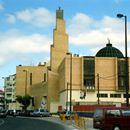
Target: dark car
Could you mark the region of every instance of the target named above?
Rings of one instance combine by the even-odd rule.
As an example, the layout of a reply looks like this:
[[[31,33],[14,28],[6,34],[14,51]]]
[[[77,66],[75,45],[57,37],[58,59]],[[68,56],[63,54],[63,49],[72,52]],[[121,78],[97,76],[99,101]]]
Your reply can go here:
[[[121,107],[117,108],[100,108],[96,109],[95,114],[94,112],[93,123],[93,127],[97,129],[106,130],[130,130],[130,108],[124,108]]]
[[[10,116],[16,116],[16,110],[15,109],[11,109],[9,110],[8,110],[7,114]]]
[[[7,110],[3,109],[4,110],[0,110],[0,118],[5,118],[7,115]]]
[[[24,110],[20,112],[20,116],[28,116],[26,117],[32,116],[32,114],[34,110]]]

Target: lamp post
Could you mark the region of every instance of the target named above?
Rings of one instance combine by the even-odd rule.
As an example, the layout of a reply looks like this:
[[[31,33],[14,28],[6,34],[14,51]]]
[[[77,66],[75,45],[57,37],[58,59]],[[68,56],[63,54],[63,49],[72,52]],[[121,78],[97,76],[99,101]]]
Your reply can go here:
[[[125,74],[126,80],[125,84],[126,90],[126,104],[127,108],[129,105],[129,83],[128,70],[128,63],[127,50],[127,16],[122,14],[117,14],[118,19],[119,18],[123,18],[124,16],[125,22]]]
[[[27,94],[27,70],[23,70],[23,73],[24,71],[26,75],[25,80],[25,97]]]
[[[72,108],[71,110],[72,102],[72,53],[68,53],[70,54],[70,114],[72,110]]]

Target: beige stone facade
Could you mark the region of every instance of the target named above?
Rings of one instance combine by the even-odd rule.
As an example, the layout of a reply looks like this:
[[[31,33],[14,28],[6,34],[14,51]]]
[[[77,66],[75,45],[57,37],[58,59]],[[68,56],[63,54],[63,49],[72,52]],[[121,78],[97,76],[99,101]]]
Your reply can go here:
[[[57,108],[53,108],[56,106],[57,107],[59,103],[59,75],[58,70],[59,66],[65,57],[67,52],[68,52],[68,36],[66,32],[65,22],[63,18],[63,10],[58,9],[56,15],[56,27],[53,32],[53,43],[50,47],[50,66],[37,66],[33,67],[29,66],[17,66],[16,73],[17,71],[16,82],[16,95],[25,95],[25,91],[34,98],[35,108],[41,107],[39,103],[43,101],[45,103],[48,110],[57,110]],[[30,84],[30,72],[32,75],[32,84]],[[46,74],[46,81],[44,81],[45,77]],[[27,86],[27,90],[25,89]],[[25,71],[22,70],[27,70]],[[26,74],[27,72],[27,76]]]
[[[79,104],[97,104],[98,98],[98,93],[100,96],[100,104],[119,104],[127,102],[124,96],[125,92],[124,79],[123,75],[120,75],[119,72],[120,67],[119,66],[124,59],[125,58],[109,57],[101,57],[81,56],[75,55],[71,56],[71,53],[68,53],[69,48],[68,47],[68,36],[66,32],[65,21],[63,18],[63,10],[59,9],[56,14],[56,27],[53,32],[53,43],[50,47],[50,65],[38,66],[17,66],[16,71],[16,95],[25,95],[25,91],[33,97],[34,97],[35,108],[41,107],[41,103],[44,102],[47,109],[52,112],[56,112],[58,110],[58,106],[62,106],[62,108],[67,108],[66,104],[69,104],[70,100],[70,83],[72,78],[72,105]],[[86,94],[85,98],[81,98],[81,94]],[[128,62],[130,65],[130,57]],[[71,71],[71,64],[73,69]],[[27,90],[25,89],[27,86]],[[72,65],[71,63],[72,59]],[[129,70],[130,73],[130,67]],[[72,76],[71,74],[72,71]],[[129,83],[130,85],[130,80]]]
[[[93,58],[95,64],[94,67],[94,73],[95,81],[93,86],[85,86],[84,83],[84,77],[83,79],[84,73],[84,57],[72,57],[72,104],[76,105],[77,104],[97,104],[98,98],[97,96],[98,92],[99,91],[100,94],[100,104],[122,104],[126,102],[126,100],[124,96],[125,92],[125,87],[122,89],[120,89],[120,87],[118,83],[119,78],[118,75],[118,61],[124,61],[124,59],[123,58],[109,57],[88,57],[86,56],[85,58],[89,59]],[[66,103],[67,101],[69,105],[70,99],[70,56],[68,55],[63,61],[59,68],[59,74],[60,98],[60,104],[64,107],[62,108],[66,108]],[[82,92],[86,92],[86,97],[83,99],[80,98],[81,95],[79,94]],[[97,74],[99,74],[99,81],[98,80]],[[128,63],[130,64],[130,59],[129,57]],[[99,90],[97,89],[99,86]],[[129,70],[130,72],[130,67]],[[129,83],[130,85],[130,80]],[[68,83],[68,87],[67,85]]]
[[[34,100],[35,108],[41,107],[41,103],[43,99],[46,100],[47,100],[47,91],[46,87],[47,75],[47,69],[46,65],[40,65],[38,66],[17,66],[16,69],[16,96],[19,95],[25,96],[23,95],[27,94],[31,96]]]

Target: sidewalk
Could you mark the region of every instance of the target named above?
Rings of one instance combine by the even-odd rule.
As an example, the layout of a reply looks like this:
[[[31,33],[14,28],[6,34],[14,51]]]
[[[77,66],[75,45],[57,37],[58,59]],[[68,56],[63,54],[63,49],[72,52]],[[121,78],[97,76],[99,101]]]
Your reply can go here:
[[[70,127],[74,127],[75,129],[76,130],[91,130],[87,128],[87,122],[88,120],[93,120],[91,118],[87,118],[79,117],[76,119],[72,120],[72,119],[70,120],[66,120],[65,118],[61,120],[59,117],[60,116],[52,116],[55,118],[59,121],[63,123],[64,123]],[[91,121],[91,122],[92,122],[93,121]]]

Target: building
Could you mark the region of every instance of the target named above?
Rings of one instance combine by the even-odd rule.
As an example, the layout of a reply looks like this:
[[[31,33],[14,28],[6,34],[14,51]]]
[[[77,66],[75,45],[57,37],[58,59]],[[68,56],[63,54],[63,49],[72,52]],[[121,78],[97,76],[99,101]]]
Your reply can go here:
[[[46,104],[47,96],[46,84],[47,72],[47,66],[45,62],[44,65],[39,64],[38,66],[21,66],[21,65],[16,67],[16,96],[21,95],[21,96],[30,95],[32,98],[32,105],[30,109],[42,107],[46,107],[46,106],[47,105],[43,106],[42,105],[44,101],[44,104]]]
[[[123,55],[121,51],[117,48],[113,47],[109,40],[105,47],[99,50],[95,56],[85,56],[79,57],[79,55],[73,55],[67,50],[69,50],[68,46],[68,42],[66,39],[66,44],[64,39],[60,39],[62,34],[65,38],[65,35],[67,40],[69,38],[65,34],[61,33],[62,31],[65,26],[61,23],[64,22],[63,15],[63,13],[59,15],[63,16],[62,17],[56,17],[58,22],[57,21],[56,27],[62,27],[60,31],[57,30],[60,34],[54,33],[53,46],[57,52],[55,52],[60,54],[60,50],[65,50],[61,52],[67,52],[62,55],[61,61],[57,58],[61,56],[61,55],[54,55],[54,54],[51,49],[51,54],[52,54],[50,58],[51,61],[55,61],[55,66],[52,63],[50,73],[56,74],[58,78],[54,80],[53,76],[52,78],[53,82],[57,82],[59,84],[55,84],[48,86],[48,91],[50,91],[54,92],[53,87],[54,89],[57,85],[57,92],[55,89],[55,94],[57,94],[59,102],[59,103],[62,107],[62,109],[68,109],[69,106],[70,108],[70,102],[72,106],[75,105],[80,105],[101,104],[120,105],[126,103],[125,84],[126,80],[125,73],[125,60]],[[58,13],[62,10],[57,10],[57,16],[59,16]],[[130,58],[128,58],[128,65],[129,66],[130,62]],[[49,101],[50,106],[51,108],[51,101]],[[56,67],[58,69],[53,69],[53,67]],[[54,86],[50,89],[49,88],[50,86]],[[48,83],[50,82],[48,76]],[[130,71],[129,68],[128,66],[128,72]],[[130,80],[129,80],[128,85],[130,81]],[[59,50],[57,49],[60,48]]]
[[[66,33],[66,29],[64,17],[64,12],[59,8],[56,12],[56,26],[53,32],[53,43],[50,47],[50,64],[43,66],[32,67],[20,66],[17,67],[16,80],[17,80],[16,85],[16,95],[24,95],[27,91],[34,99],[35,108],[41,107],[41,104],[45,104],[47,109],[52,112],[57,112],[59,105],[64,109],[70,109],[70,106],[79,105],[88,105],[101,104],[120,105],[126,102],[125,96],[126,98],[125,91],[125,60],[123,55],[120,50],[112,46],[109,40],[105,47],[99,50],[95,56],[81,56],[74,54],[74,55],[69,51],[68,42],[68,34]],[[128,64],[130,64],[130,58],[128,58]],[[127,69],[130,71],[130,68]]]
[[[56,27],[53,32],[54,37],[53,38],[53,43],[50,47],[50,64],[46,64],[42,66],[43,65],[37,66],[17,66],[16,69],[16,95],[25,95],[25,93],[29,94],[30,95],[34,98],[34,108],[43,107],[45,107],[52,112],[55,111],[57,111],[57,109],[59,105],[59,77],[58,68],[61,63],[65,57],[67,52],[68,52],[68,36],[66,33],[65,20],[64,22],[63,15],[63,10],[62,10],[59,8],[56,13]]]
[[[4,108],[4,91],[0,90],[0,110]]]
[[[70,103],[70,78],[72,81],[72,104],[75,105],[92,105],[97,104],[116,105],[120,105],[126,103],[125,84],[126,79],[125,74],[125,60],[122,53],[116,48],[112,47],[112,44],[108,43],[106,46],[97,52],[96,56],[87,56],[79,57],[75,56],[70,59],[70,56],[66,57],[63,61],[61,65],[59,67],[59,73],[61,78],[59,80],[60,86],[60,104],[62,104],[63,108],[66,108],[66,105]],[[130,59],[128,59],[128,63],[130,64]],[[70,77],[70,73],[72,73],[72,77]],[[71,62],[72,64],[72,71],[71,68]],[[70,107],[69,104],[67,107]]]
[[[16,74],[12,74],[14,75],[9,75],[8,77],[4,77],[4,84],[5,98],[5,103],[7,104],[15,101],[16,97],[15,98],[16,90]]]

